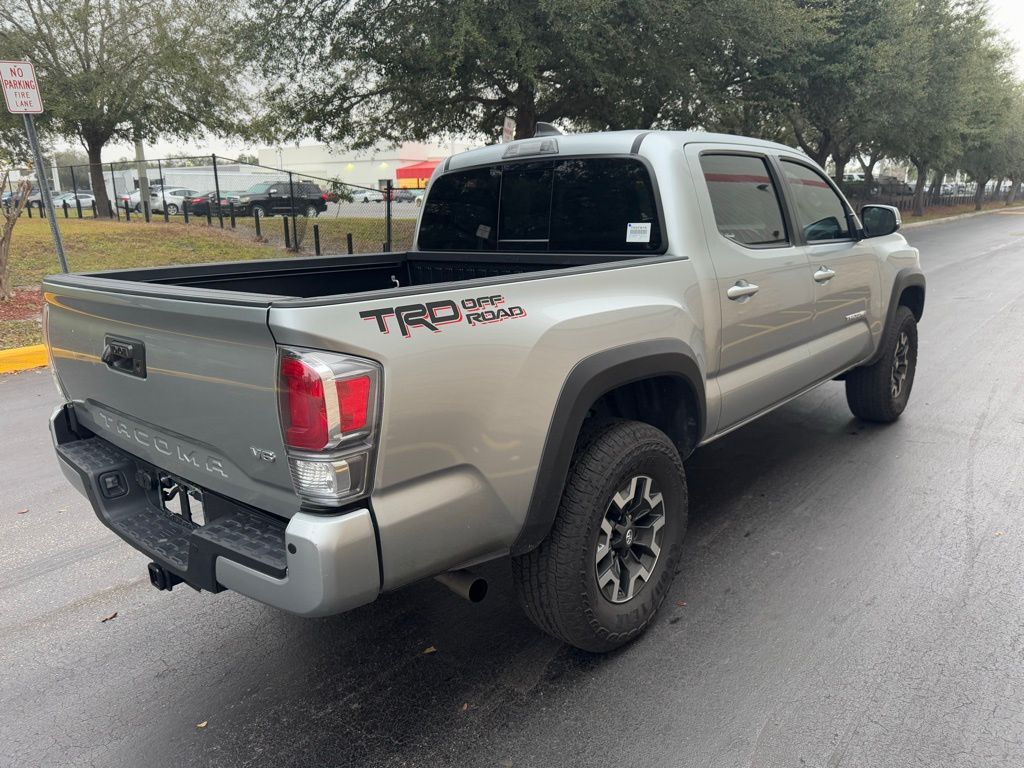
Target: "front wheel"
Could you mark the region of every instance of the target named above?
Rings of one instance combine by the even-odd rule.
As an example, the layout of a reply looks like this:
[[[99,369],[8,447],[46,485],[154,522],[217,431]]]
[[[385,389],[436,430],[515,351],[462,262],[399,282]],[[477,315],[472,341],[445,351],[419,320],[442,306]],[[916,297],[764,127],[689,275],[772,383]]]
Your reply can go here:
[[[675,446],[664,433],[645,423],[613,420],[595,428],[582,438],[574,455],[551,533],[536,549],[511,561],[519,600],[530,619],[542,630],[580,649],[593,652],[608,652],[630,641],[645,631],[665,597],[674,577],[687,524],[687,491],[683,465]]]
[[[263,207],[259,206],[252,206],[252,215],[256,218],[263,218],[265,215],[265,211]]]
[[[312,218],[317,217],[319,213],[315,206],[309,205],[311,206],[307,206],[304,213],[305,217]]]
[[[846,396],[851,412],[862,420],[886,423],[896,421],[906,408],[913,384],[916,370],[918,339],[916,319],[910,309],[899,305],[892,323],[885,331],[881,343],[881,356],[874,364],[852,370],[846,376]]]
[[[179,210],[177,205],[173,204],[168,204],[166,207],[167,214],[173,216],[178,214]]]

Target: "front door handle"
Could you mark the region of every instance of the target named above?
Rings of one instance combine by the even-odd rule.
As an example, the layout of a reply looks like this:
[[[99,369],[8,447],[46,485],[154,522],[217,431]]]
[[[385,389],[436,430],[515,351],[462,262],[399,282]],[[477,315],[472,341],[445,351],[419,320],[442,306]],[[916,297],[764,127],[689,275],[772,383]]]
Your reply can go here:
[[[727,295],[730,300],[747,300],[759,291],[759,286],[750,283],[745,280],[741,279],[732,286],[727,289]]]
[[[836,272],[825,265],[819,267],[817,271],[813,274],[813,278],[816,282],[825,283],[835,277]]]

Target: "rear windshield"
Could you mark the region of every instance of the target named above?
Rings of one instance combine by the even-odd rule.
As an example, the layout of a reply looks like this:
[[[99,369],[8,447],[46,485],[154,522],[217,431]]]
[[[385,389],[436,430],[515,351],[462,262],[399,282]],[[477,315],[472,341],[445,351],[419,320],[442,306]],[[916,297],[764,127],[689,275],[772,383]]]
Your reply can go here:
[[[519,162],[448,173],[435,180],[426,201],[421,221],[418,244],[421,250],[597,252],[656,252],[662,250],[662,235],[657,213],[657,200],[648,171],[639,160],[627,158],[572,158],[568,159]]]

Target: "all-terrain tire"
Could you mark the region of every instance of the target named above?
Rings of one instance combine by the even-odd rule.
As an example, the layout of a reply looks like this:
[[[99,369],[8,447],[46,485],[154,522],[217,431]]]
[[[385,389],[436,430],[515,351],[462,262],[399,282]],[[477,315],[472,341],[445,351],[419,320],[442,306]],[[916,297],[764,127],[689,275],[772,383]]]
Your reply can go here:
[[[847,374],[845,382],[847,402],[853,414],[862,420],[886,423],[896,421],[906,408],[912,388],[916,369],[918,340],[916,319],[910,309],[899,305],[892,323],[886,328],[881,343],[881,356],[874,364],[854,369]]]
[[[687,524],[688,509],[687,488],[682,462],[675,446],[663,432],[642,422],[618,420],[606,422],[583,434],[576,449],[553,525],[545,541],[529,553],[513,558],[512,568],[519,600],[529,618],[542,630],[573,646],[591,652],[608,652],[632,640],[647,628],[667,594],[674,577]],[[646,580],[627,596],[617,581],[599,586],[599,570],[610,561],[599,559],[601,555],[618,557],[619,549],[611,553],[613,534],[601,526],[611,526],[610,519],[629,520],[629,529],[636,517],[636,542],[640,540],[642,523],[657,511],[651,499],[662,501],[659,552]],[[647,512],[637,511],[634,503],[650,508]],[[625,533],[617,538],[620,548],[626,540]],[[619,578],[629,571],[617,570]]]

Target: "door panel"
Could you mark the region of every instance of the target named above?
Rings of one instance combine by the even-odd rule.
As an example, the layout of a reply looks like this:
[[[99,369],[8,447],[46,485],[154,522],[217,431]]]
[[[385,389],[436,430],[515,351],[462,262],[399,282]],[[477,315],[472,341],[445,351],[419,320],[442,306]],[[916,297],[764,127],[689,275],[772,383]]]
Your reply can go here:
[[[836,373],[869,356],[872,350],[871,320],[875,313],[871,308],[878,293],[878,262],[873,250],[867,241],[836,244],[809,244],[807,248],[815,293],[814,335],[824,342],[818,349],[815,362],[817,377],[822,378]],[[823,280],[822,266],[826,268],[824,274],[835,273],[831,279]]]
[[[814,292],[806,250],[793,242],[776,190],[778,180],[764,157],[754,153],[737,153],[735,147],[719,149],[713,145],[691,145],[686,149],[697,186],[710,258],[716,272],[722,315],[719,378],[722,400],[719,428],[724,430],[790,396],[810,383],[810,367],[807,345],[813,340]]]
[[[872,350],[871,324],[877,316],[879,281],[877,257],[869,241],[854,239],[847,205],[827,177],[806,163],[784,157],[780,162],[786,182],[786,193],[804,239],[815,300],[812,328],[816,343],[810,351],[815,379],[822,379],[837,373],[864,359]]]

